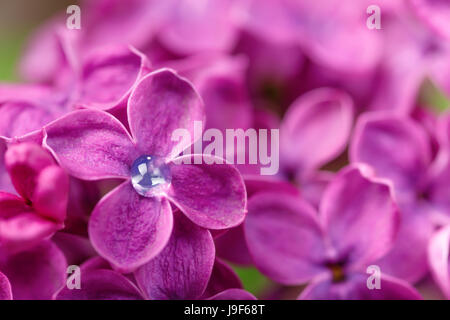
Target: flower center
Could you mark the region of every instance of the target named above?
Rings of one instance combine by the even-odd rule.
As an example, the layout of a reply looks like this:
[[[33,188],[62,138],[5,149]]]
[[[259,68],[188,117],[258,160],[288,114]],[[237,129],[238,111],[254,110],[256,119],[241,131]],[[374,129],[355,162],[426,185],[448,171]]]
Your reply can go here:
[[[171,174],[170,169],[162,157],[147,155],[142,155],[134,161],[131,167],[131,181],[133,186],[137,193],[145,197],[151,197],[160,194],[166,190],[170,184],[171,180]]]
[[[345,279],[346,278],[344,269],[342,264],[340,263],[328,263],[327,266],[331,272],[332,276],[332,281],[336,283],[344,281]]]

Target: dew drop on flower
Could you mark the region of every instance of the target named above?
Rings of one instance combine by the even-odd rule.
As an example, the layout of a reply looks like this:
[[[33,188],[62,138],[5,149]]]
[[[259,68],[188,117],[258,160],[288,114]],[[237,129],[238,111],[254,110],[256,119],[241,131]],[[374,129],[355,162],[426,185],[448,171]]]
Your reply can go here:
[[[149,155],[142,155],[134,161],[131,167],[131,180],[134,188],[141,196],[150,197],[160,194],[167,189],[171,181],[171,175],[170,170],[163,158]]]

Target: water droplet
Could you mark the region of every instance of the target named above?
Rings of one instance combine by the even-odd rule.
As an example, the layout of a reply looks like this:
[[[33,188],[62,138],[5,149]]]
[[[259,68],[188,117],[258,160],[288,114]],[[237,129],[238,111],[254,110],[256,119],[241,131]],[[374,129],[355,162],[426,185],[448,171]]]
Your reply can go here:
[[[150,197],[160,194],[167,189],[171,181],[171,173],[169,168],[162,157],[143,155],[136,159],[132,165],[131,170],[131,180],[134,188],[141,196]]]

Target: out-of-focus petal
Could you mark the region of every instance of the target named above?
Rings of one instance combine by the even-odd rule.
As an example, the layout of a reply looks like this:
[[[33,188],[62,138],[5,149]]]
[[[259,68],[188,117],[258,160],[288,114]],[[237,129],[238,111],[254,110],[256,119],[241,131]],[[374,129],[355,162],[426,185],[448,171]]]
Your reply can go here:
[[[206,128],[212,128],[221,130],[224,134],[226,129],[238,128],[249,129],[253,119],[252,108],[247,91],[245,80],[245,68],[246,64],[241,57],[233,59],[224,59],[220,60],[215,64],[203,71],[195,78],[194,83],[205,104],[206,118]]]
[[[14,192],[14,188],[8,173],[5,167],[4,158],[7,148],[7,139],[0,137],[0,190],[6,192]]]
[[[247,244],[256,266],[266,275],[278,282],[285,284],[297,284],[302,283],[327,270],[321,264],[325,258],[325,250],[323,242],[323,234],[317,220],[317,213],[309,204],[295,197],[287,195],[267,192],[254,195],[249,201],[247,218],[244,223],[244,227]]]
[[[422,298],[418,292],[410,285],[407,282],[382,274],[380,279],[381,285],[381,289],[368,289],[367,282],[369,275],[365,274],[351,274],[347,279],[340,283],[334,283],[329,279],[319,279],[313,282],[303,291],[299,297],[302,300],[421,300]]]
[[[334,89],[326,88],[321,88],[310,92],[297,99],[291,106],[285,116],[280,131],[281,156],[283,160],[283,166],[290,168],[300,168],[300,170],[305,171],[318,168],[339,155],[346,147],[352,127],[353,119],[353,103],[350,97],[345,93]]]
[[[89,48],[107,45],[124,44],[129,44],[141,48],[150,42],[165,20],[175,2],[172,0],[165,1],[151,0],[130,0],[126,2],[118,0],[99,0],[95,1],[85,1],[82,8],[84,16],[82,29],[88,31],[83,33],[83,42],[85,49],[89,50]]]
[[[216,258],[210,279],[207,287],[204,293],[203,292],[203,297],[207,298],[217,294],[228,289],[234,289],[232,288],[242,289],[242,284],[240,279],[233,269],[224,262],[217,258]]]
[[[234,227],[240,224],[245,219],[246,199],[245,185],[242,178],[236,168],[231,165],[225,163],[221,164],[217,164],[218,160],[225,161],[212,156],[203,155],[202,164],[193,164],[199,162],[202,155],[190,155],[177,158],[169,164],[172,175],[171,188],[168,193],[169,199],[175,203],[188,218],[198,225],[210,229],[224,229]],[[191,159],[191,164],[183,164],[182,162],[187,159]]]
[[[139,286],[145,293],[147,298],[152,299],[197,299],[203,294],[210,278],[213,267],[215,252],[213,240],[209,231],[197,226],[185,217],[180,212],[174,212],[174,228],[170,239],[167,245],[161,253],[140,268],[135,273],[136,279]]]
[[[390,113],[371,113],[362,116],[358,121],[353,140],[351,145],[350,154],[351,161],[367,163],[374,168],[377,176],[390,179],[394,184],[396,194],[402,202],[416,196],[416,189],[422,181],[425,171],[431,160],[431,154],[429,141],[424,130],[411,120],[403,117],[394,116]]]
[[[416,14],[420,18],[432,28],[436,32],[450,41],[450,3],[446,1],[424,0],[410,0],[411,5],[412,4]]]
[[[21,136],[43,128],[41,127],[55,118],[50,111],[43,108],[38,105],[31,103],[18,100],[16,101],[8,101],[2,104],[0,102],[0,111],[2,115],[0,122],[0,135],[7,137],[16,137]]]
[[[428,249],[428,262],[430,266],[431,273],[435,281],[442,291],[447,298],[450,299],[450,266],[449,262],[450,230],[450,225],[436,232],[434,236],[431,238]]]
[[[256,300],[256,298],[250,293],[242,289],[228,289],[226,290],[221,292],[209,298],[208,300]]]
[[[64,231],[56,232],[52,238],[52,242],[54,242],[61,250],[64,254],[66,258],[69,265],[79,265],[88,259],[94,256],[97,256],[97,254],[93,248],[88,238],[79,235],[68,233]]]
[[[77,104],[81,104],[84,107],[89,107],[103,109],[109,109],[120,104],[126,104],[126,100],[137,81],[150,71],[150,63],[144,55],[135,49],[112,48],[108,47],[103,49],[100,52],[96,51],[88,58],[83,67],[78,95]]]
[[[233,9],[234,1],[224,0],[209,0],[199,1],[179,0],[171,11],[170,19],[161,31],[160,41],[171,50],[179,54],[190,54],[208,51],[228,51],[234,43],[237,33],[236,27],[233,20]]]
[[[330,244],[335,250],[333,259],[346,264],[348,268],[354,268],[383,256],[392,246],[398,231],[399,217],[398,209],[393,197],[392,187],[386,182],[375,178],[369,167],[361,165],[345,167],[328,186],[324,193],[320,206],[320,218],[324,226]]]
[[[142,197],[133,188],[130,181],[126,181],[103,198],[97,205],[92,213],[89,223],[89,234],[92,244],[98,253],[122,271],[132,271],[147,262],[158,254],[165,246],[171,234],[173,219],[169,202],[164,199]]]
[[[305,174],[301,171],[296,179],[299,186],[300,191],[302,198],[306,200],[311,204],[317,208],[318,208],[324,192],[329,183],[331,182],[334,176],[334,173],[325,171],[313,171]]]
[[[62,16],[58,16],[45,24],[36,30],[28,44],[24,54],[20,63],[20,72],[25,79],[32,82],[48,83],[54,81],[61,69],[68,65],[68,58],[70,55],[69,49],[65,44],[65,37],[69,35],[71,31],[65,25],[66,19]],[[74,30],[73,34],[78,30]]]
[[[216,251],[218,256],[226,260],[236,264],[243,265],[253,265],[252,259],[247,246],[244,233],[243,225],[242,224],[236,227],[235,227],[228,230],[223,234],[215,238]]]
[[[129,177],[131,164],[138,156],[135,151],[135,147],[131,138],[122,124],[112,116],[105,112],[94,110],[82,110],[73,112],[46,126],[45,131],[44,145],[49,148],[62,166],[72,175],[78,178],[88,180],[94,180],[115,177]]]
[[[427,254],[427,248],[429,240],[433,232],[434,228],[431,222],[430,217],[425,208],[418,204],[401,210],[401,221],[398,233],[392,248],[389,252],[374,264],[379,265],[383,273],[387,274],[414,284],[425,276],[428,271]]]
[[[11,284],[14,299],[23,300],[50,300],[55,292],[65,285],[67,264],[65,257],[58,247],[50,241],[42,241],[40,244],[26,251],[11,255],[0,255],[0,269],[8,278]]]
[[[58,300],[143,300],[142,295],[132,282],[124,276],[117,272],[109,270],[84,270],[81,275],[81,289],[70,289],[66,286],[56,294],[55,299]]]
[[[251,0],[248,8],[246,23],[251,30],[280,42],[291,42],[300,44],[309,57],[315,61],[328,67],[341,71],[360,73],[370,71],[379,60],[382,52],[382,37],[368,29],[365,23],[367,5],[349,0],[342,1],[334,0],[322,0],[313,2],[306,0],[261,1]]]
[[[160,69],[149,74],[140,81],[132,92],[128,102],[128,119],[131,132],[136,141],[140,151],[146,154],[163,157],[167,156],[170,158],[176,156],[193,142],[194,134],[194,121],[204,121],[204,115],[203,102],[191,84],[186,80],[178,76],[174,71],[167,69]],[[183,146],[177,141],[172,140],[173,132],[177,129],[186,129],[190,136]],[[181,146],[177,150],[173,150],[177,145]]]

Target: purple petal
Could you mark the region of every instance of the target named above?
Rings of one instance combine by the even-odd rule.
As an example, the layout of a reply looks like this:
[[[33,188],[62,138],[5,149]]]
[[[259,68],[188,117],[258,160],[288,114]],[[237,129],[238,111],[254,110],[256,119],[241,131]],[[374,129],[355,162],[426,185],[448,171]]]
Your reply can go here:
[[[137,156],[135,152],[135,147],[131,139],[123,125],[117,120],[106,112],[91,110],[82,110],[73,112],[46,126],[45,131],[44,145],[49,148],[63,167],[68,170],[71,175],[81,179],[92,180],[116,177],[129,177],[130,174],[129,169],[132,163]]]
[[[214,296],[211,297],[207,300],[256,300],[256,298],[250,293],[242,289],[228,289],[224,291],[219,293]]]
[[[130,0],[125,3],[119,0],[101,0],[99,1],[90,1],[83,4],[84,24],[82,28],[88,30],[83,35],[83,44],[88,48],[116,44],[130,44],[137,47],[141,47],[149,42],[160,28],[161,24],[166,18],[169,10],[174,4],[173,0],[164,1],[152,0]]]
[[[172,175],[171,188],[168,195],[169,199],[175,203],[188,218],[198,225],[210,229],[224,229],[233,227],[238,225],[245,219],[246,199],[245,185],[242,178],[236,168],[228,164],[217,164],[216,157],[203,155],[202,164],[181,164],[184,160],[190,158],[191,163],[196,163],[202,155],[190,155],[174,159],[173,162],[169,163]]]
[[[399,215],[397,207],[392,194],[391,186],[385,182],[374,178],[370,168],[361,165],[348,167],[342,170],[328,186],[324,193],[320,207],[320,218],[323,223],[331,246],[336,250],[334,259],[345,261],[347,267],[354,267],[374,260],[381,257],[392,247],[398,229]]]
[[[435,208],[436,216],[444,218],[444,223],[448,222],[450,209],[450,190],[448,187],[448,182],[450,178],[450,148],[446,147],[443,147],[435,161],[433,163],[428,172],[428,184],[425,190],[425,194],[431,205]]]
[[[63,254],[56,245],[49,241],[43,241],[38,245],[29,250],[13,255],[0,255],[0,269],[8,278],[11,284],[14,299],[21,300],[48,300],[52,298],[53,294],[65,284],[67,263]]]
[[[291,106],[284,118],[281,128],[281,148],[280,152],[285,161],[283,165],[288,168],[299,168],[303,171],[317,168],[323,165],[339,155],[345,149],[351,131],[353,119],[353,103],[350,97],[345,93],[334,89],[322,88],[310,92],[297,99]]]
[[[300,295],[298,299],[305,300],[421,300],[422,298],[418,292],[410,285],[406,282],[400,280],[383,274],[381,276],[381,289],[368,289],[367,282],[369,275],[365,274],[351,274],[344,282],[338,283],[334,283],[329,279],[318,279],[310,284]]]
[[[196,299],[202,295],[206,288],[213,268],[215,252],[213,240],[209,231],[199,227],[193,224],[180,213],[175,212],[174,217],[174,228],[170,239],[167,245],[161,253],[149,262],[138,269],[135,273],[136,279],[139,286],[146,294],[147,298],[152,299]]]
[[[81,275],[81,289],[70,289],[66,286],[56,294],[55,299],[58,300],[143,300],[142,296],[139,291],[129,279],[119,273],[109,270],[84,270]]]
[[[97,270],[102,269],[111,270],[111,266],[109,262],[101,257],[99,256],[94,256],[85,261],[80,267],[82,271],[93,270]]]
[[[242,289],[243,287],[241,282],[237,274],[233,270],[233,269],[224,262],[217,258],[216,258],[210,279],[207,287],[205,291],[202,296],[205,298],[211,297],[219,293],[228,289]]]
[[[8,101],[4,103],[0,103],[0,111],[2,115],[0,122],[0,135],[7,137],[18,137],[42,128],[42,126],[54,119],[53,113],[33,103],[21,101],[18,101]],[[25,94],[23,91],[21,95]]]
[[[427,261],[427,248],[429,240],[433,233],[434,227],[430,220],[430,215],[417,203],[412,206],[401,210],[401,221],[397,237],[391,250],[379,260],[375,264],[380,266],[382,272],[411,283],[416,283],[426,275],[429,269]]]
[[[33,35],[31,40],[28,44],[20,65],[20,72],[25,79],[32,82],[51,82],[67,63],[68,52],[66,47],[63,45],[64,41],[65,32],[71,32],[65,26],[65,21],[61,16],[51,20],[38,29]]]
[[[8,279],[4,274],[0,272],[0,300],[12,300],[12,294],[11,287],[10,283]]]
[[[192,143],[194,142],[192,139],[194,131],[194,121],[202,121],[204,117],[203,103],[201,99],[188,81],[181,78],[173,71],[166,69],[162,69],[151,73],[143,78],[132,92],[128,102],[128,119],[131,132],[136,141],[141,152],[152,155],[173,157],[177,155]],[[175,129],[188,129],[191,139],[178,150],[173,150],[179,141],[172,141],[172,135]]]
[[[9,173],[14,186],[18,193],[25,199],[30,200],[34,200],[34,194],[38,181],[40,173],[46,168],[55,164],[53,159],[48,152],[37,144],[30,143],[12,144],[5,153],[5,166]]]
[[[215,238],[215,241],[217,256],[236,264],[249,266],[253,264],[251,256],[246,243],[243,226],[242,225],[229,229],[223,234]]]
[[[447,1],[425,0],[411,0],[414,9],[417,16],[423,20],[430,27],[439,34],[447,38],[447,40],[450,40],[450,5]]]
[[[59,167],[55,165],[47,167],[41,171],[37,179],[37,184],[33,196],[33,207],[39,215],[55,221],[63,222],[65,220],[68,200],[69,186],[69,176]]]
[[[51,235],[57,230],[62,228],[62,225],[44,218],[33,212],[33,209],[29,206],[20,198],[14,195],[0,192],[0,248],[8,252],[15,252],[30,248]]]
[[[277,179],[255,175],[248,176],[244,176],[247,193],[249,199],[254,195],[261,192],[281,192],[285,194],[289,194],[293,196],[300,196],[300,191],[294,186],[290,183]]]
[[[226,231],[223,235],[215,238],[216,250],[218,256],[236,264],[243,265],[252,265],[253,262],[246,243],[244,232],[243,225],[239,225]],[[245,182],[248,200],[252,197],[252,196],[261,192],[271,192],[284,193],[290,195],[300,197],[299,190],[291,184],[280,180],[267,177],[263,177],[258,175],[253,175],[251,176],[245,176]]]
[[[96,256],[96,253],[91,244],[88,238],[81,236],[64,232],[65,230],[60,232],[56,232],[52,238],[52,242],[54,242],[61,250],[64,254],[66,258],[69,265],[79,265],[91,257]]]
[[[300,284],[327,270],[321,264],[324,258],[325,250],[323,243],[323,234],[316,218],[317,214],[311,206],[298,197],[275,193],[259,193],[251,198],[248,205],[248,215],[244,225],[247,244],[254,261],[260,271],[275,281],[285,284]]]
[[[8,173],[5,167],[4,158],[7,148],[7,139],[0,137],[0,189],[1,191],[10,192],[14,192],[14,188]]]
[[[171,234],[173,219],[169,202],[164,199],[141,197],[133,188],[130,181],[126,181],[112,191],[99,202],[92,213],[89,223],[89,234],[92,244],[98,253],[122,271],[131,271],[152,259],[164,248]]]
[[[366,72],[375,66],[379,59],[382,52],[381,37],[367,28],[364,22],[360,19],[361,13],[365,13],[366,7],[362,4],[353,2],[349,0],[345,1],[332,0],[313,2],[305,0],[295,1],[286,1],[268,0],[263,2],[252,0],[248,9],[248,18],[246,22],[251,30],[279,42],[296,42],[301,44],[303,49],[314,61],[337,70],[358,73]]]
[[[426,169],[430,162],[431,154],[429,143],[425,131],[411,120],[382,113],[374,113],[363,115],[359,120],[355,132],[350,151],[350,157],[352,162],[363,162],[369,164],[375,169],[377,176],[389,179],[393,181],[397,195],[403,200],[415,195],[415,191],[424,175]]]
[[[128,97],[137,81],[150,71],[150,64],[145,56],[135,49],[111,48],[107,47],[101,51],[97,51],[91,54],[84,65],[80,82],[79,95],[77,102],[85,107],[89,107],[103,109],[109,109],[124,103]]]
[[[450,299],[450,266],[449,262],[450,254],[449,256],[450,234],[450,226],[441,229],[431,238],[428,249],[428,260],[430,267],[431,273],[435,281],[441,290],[448,299]]]
[[[222,51],[230,49],[234,43],[237,32],[236,27],[233,23],[233,1],[223,0],[208,0],[200,2],[193,2],[185,0],[181,0],[171,9],[171,17],[161,32],[162,35],[160,39],[164,45],[173,51],[180,54],[186,54],[201,53],[207,51]]]
[[[331,182],[334,177],[334,173],[326,171],[313,171],[306,174],[300,172],[299,176],[296,179],[299,186],[302,197],[311,204],[315,207],[318,208],[324,192],[329,183]]]
[[[222,59],[217,62],[205,70],[201,71],[194,81],[195,86],[204,101],[206,114],[206,128],[213,128],[221,130],[224,134],[226,129],[235,128],[239,128],[248,129],[253,121],[253,112],[251,103],[248,95],[245,81],[246,61],[242,61],[241,57],[233,59]]]

